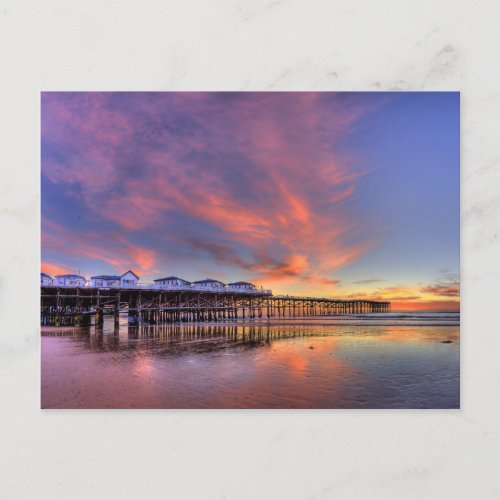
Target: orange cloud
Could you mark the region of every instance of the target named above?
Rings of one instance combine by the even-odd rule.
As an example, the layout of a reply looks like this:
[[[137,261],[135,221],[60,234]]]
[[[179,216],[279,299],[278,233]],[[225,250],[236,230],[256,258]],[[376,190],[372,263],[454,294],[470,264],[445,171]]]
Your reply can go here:
[[[432,284],[426,286],[421,289],[422,293],[444,297],[456,297],[460,295],[460,285],[458,279],[452,278],[450,281],[450,279]]]
[[[156,263],[156,251],[133,244],[130,239],[119,233],[107,233],[106,237],[108,241],[106,247],[102,243],[102,235],[98,233],[78,231],[71,230],[44,217],[42,221],[43,230],[42,235],[42,245],[46,253],[54,249],[60,251],[69,256],[80,257],[82,261],[93,260],[100,261],[112,266],[118,272],[133,268],[140,273],[147,273],[153,270]]]
[[[396,285],[377,288],[373,290],[353,292],[349,293],[342,293],[340,298],[353,299],[361,299],[381,301],[391,301],[392,310],[441,310],[460,311],[460,301],[458,295],[456,299],[450,299],[444,293],[441,297],[437,297],[435,293],[430,294],[426,292],[427,288],[417,284],[415,285]],[[357,283],[363,285],[381,281],[379,280],[361,280]]]
[[[69,269],[69,267],[50,262],[41,262],[41,272],[45,273],[53,277],[57,275],[73,273],[77,271]]]
[[[299,289],[313,288],[320,294],[339,282],[335,276],[337,270],[355,261],[376,244],[353,223],[344,207],[345,202],[354,196],[357,181],[366,172],[352,168],[355,158],[337,150],[335,144],[357,120],[371,111],[352,97],[348,106],[341,100],[321,94],[298,93],[288,94],[254,93],[243,96],[236,94],[167,94],[153,96],[127,95],[125,108],[114,104],[124,96],[89,95],[79,98],[44,99],[43,131],[43,141],[66,153],[52,156],[42,164],[43,174],[55,184],[76,186],[75,195],[87,209],[107,223],[105,238],[44,226],[43,247],[53,249],[103,262],[116,268],[134,266],[141,272],[152,272],[164,247],[187,249],[195,261],[201,255],[221,265],[232,267],[265,285],[273,283],[295,283]],[[131,243],[143,233],[153,235],[160,241],[154,249]]]
[[[391,303],[392,310],[404,310],[427,311],[453,311],[460,312],[460,301],[456,300],[454,301],[450,300],[416,301],[412,301],[392,300]]]

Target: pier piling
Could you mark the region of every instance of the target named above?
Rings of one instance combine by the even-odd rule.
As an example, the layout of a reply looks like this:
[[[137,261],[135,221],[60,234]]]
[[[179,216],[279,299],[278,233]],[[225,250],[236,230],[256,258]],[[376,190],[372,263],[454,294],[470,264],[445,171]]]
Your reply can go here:
[[[121,288],[113,289],[97,289],[93,287],[60,287],[48,286],[41,288],[41,324],[56,326],[72,325],[77,326],[89,326],[91,315],[95,317],[95,325],[102,327],[105,314],[113,315],[115,327],[119,325],[120,307],[128,312],[128,324],[135,325],[144,323],[152,325],[177,322],[207,322],[241,320],[256,320],[276,318],[294,318],[312,316],[333,316],[349,314],[366,314],[391,312],[390,302],[361,300],[346,300],[310,297],[281,296],[255,293],[249,294],[226,291],[213,292],[130,289]]]

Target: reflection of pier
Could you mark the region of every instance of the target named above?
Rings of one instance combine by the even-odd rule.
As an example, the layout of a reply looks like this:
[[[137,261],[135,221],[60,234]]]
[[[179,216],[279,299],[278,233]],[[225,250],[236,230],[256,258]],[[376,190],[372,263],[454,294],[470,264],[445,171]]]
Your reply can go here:
[[[103,328],[85,328],[44,330],[41,335],[49,337],[57,336],[72,337],[85,342],[89,350],[96,351],[119,351],[125,349],[141,349],[146,343],[153,351],[157,348],[160,355],[185,351],[194,352],[201,352],[214,351],[237,345],[252,347],[267,345],[276,340],[306,337],[331,336],[332,330],[330,326],[319,330],[317,325],[289,324],[285,325],[252,323],[196,324],[184,323],[186,324],[154,325],[142,325],[138,326],[124,325],[119,329],[109,330],[105,334]]]
[[[96,325],[102,325],[104,314],[113,314],[117,324],[120,310],[128,310],[129,323],[155,325],[159,324],[183,322],[205,322],[228,321],[240,319],[275,318],[296,318],[314,316],[332,316],[348,314],[360,314],[390,312],[390,303],[365,300],[343,300],[309,297],[275,296],[265,292],[248,294],[224,290],[217,292],[131,289],[122,288],[64,287],[41,287],[41,322],[45,325],[63,326],[68,325],[81,326],[90,325],[92,316]]]

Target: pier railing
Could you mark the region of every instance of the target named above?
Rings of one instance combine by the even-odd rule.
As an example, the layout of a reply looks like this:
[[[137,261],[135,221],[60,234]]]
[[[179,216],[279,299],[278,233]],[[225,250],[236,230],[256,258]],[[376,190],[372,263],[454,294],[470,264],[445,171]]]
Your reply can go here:
[[[196,291],[212,293],[241,293],[253,295],[272,295],[272,290],[268,289],[242,289],[226,287],[206,287],[199,285],[166,285],[154,283],[138,283],[134,285],[123,285],[93,286],[89,281],[80,287],[84,288],[106,290],[127,290],[172,291]],[[52,283],[50,284],[41,284],[42,287],[57,288],[74,288],[80,285],[72,284],[64,285],[62,284]]]

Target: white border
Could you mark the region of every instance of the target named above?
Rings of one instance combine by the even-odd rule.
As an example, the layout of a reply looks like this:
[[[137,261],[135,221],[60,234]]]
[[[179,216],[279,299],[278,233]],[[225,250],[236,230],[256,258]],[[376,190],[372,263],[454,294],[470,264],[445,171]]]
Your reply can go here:
[[[0,276],[0,481],[3,498],[343,498],[498,498],[500,487],[498,476],[499,440],[500,327],[497,317],[500,237],[498,142],[500,107],[498,51],[499,2],[405,1],[193,1],[47,1],[43,2],[5,1],[0,4],[1,109],[0,186],[1,271]],[[38,273],[39,269],[39,102],[40,90],[462,90],[462,411],[39,411]]]

